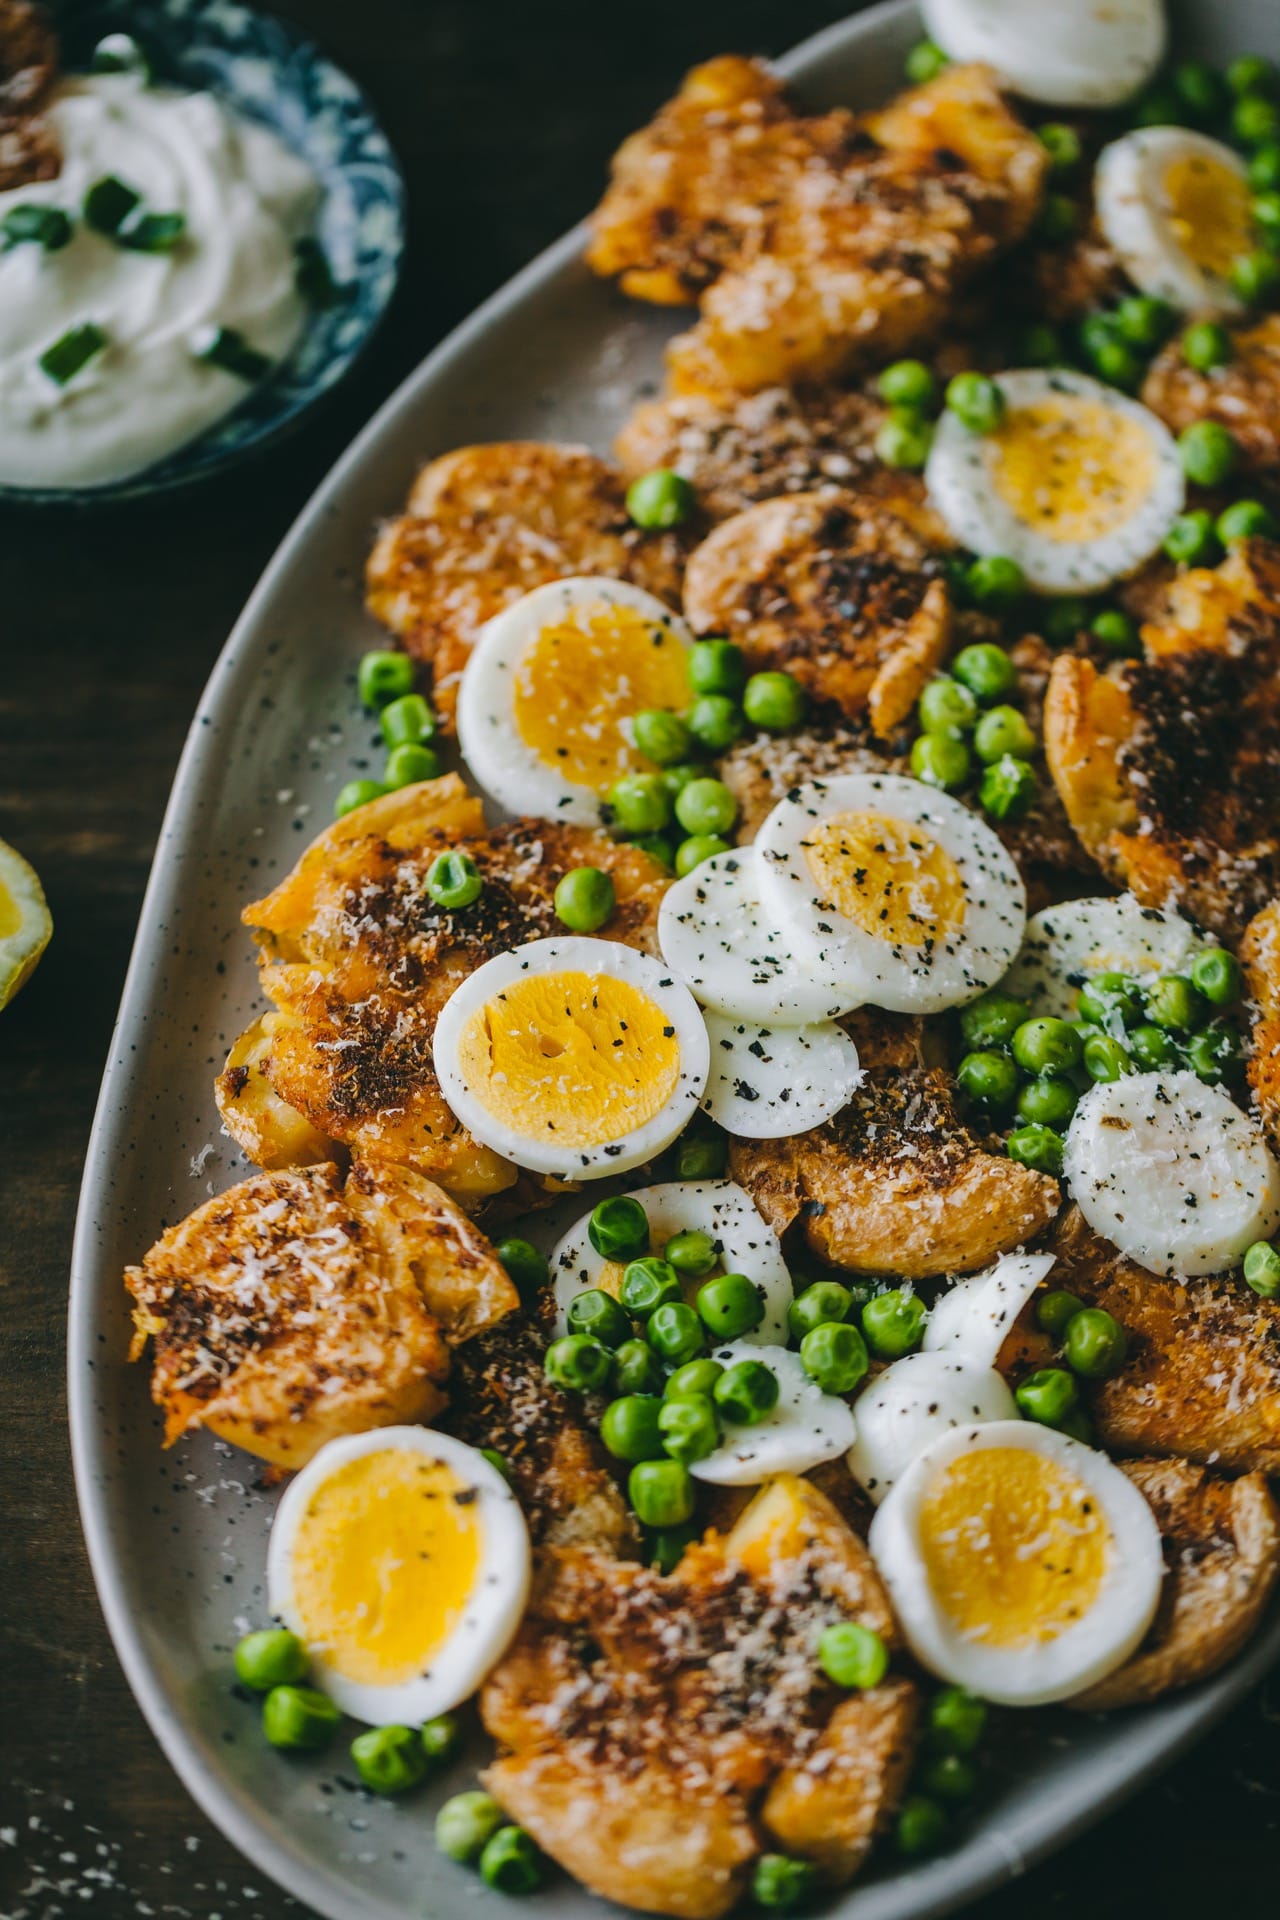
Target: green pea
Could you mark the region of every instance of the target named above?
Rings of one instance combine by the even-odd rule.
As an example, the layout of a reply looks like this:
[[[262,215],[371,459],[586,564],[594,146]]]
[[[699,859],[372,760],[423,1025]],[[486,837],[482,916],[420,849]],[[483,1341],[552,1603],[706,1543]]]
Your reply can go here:
[[[1229,277],[1232,288],[1239,298],[1252,307],[1270,302],[1280,284],[1280,263],[1271,253],[1258,251],[1240,256],[1233,262]]]
[[[974,749],[980,760],[988,764],[997,761],[1007,754],[1026,761],[1036,752],[1038,744],[1035,734],[1021,712],[1009,705],[998,705],[987,710],[978,721],[973,736]]]
[[[676,852],[675,865],[678,877],[685,877],[705,861],[718,855],[734,851],[732,843],[720,836],[708,834],[690,836],[681,842]]]
[[[1072,1317],[1067,1327],[1064,1343],[1064,1352],[1068,1364],[1074,1372],[1090,1379],[1107,1378],[1120,1371],[1126,1357],[1127,1338],[1123,1329],[1111,1314],[1102,1309],[1086,1307]]]
[[[660,1574],[669,1575],[677,1568],[688,1546],[700,1537],[700,1530],[696,1523],[690,1522],[681,1525],[657,1530],[651,1533],[649,1540],[650,1562]]]
[[[1192,60],[1180,63],[1173,71],[1172,82],[1182,102],[1192,116],[1201,123],[1213,122],[1226,110],[1228,96],[1227,89],[1222,78],[1212,66],[1202,61]]]
[[[594,933],[608,921],[615,909],[616,897],[613,880],[607,872],[593,866],[583,866],[568,870],[557,884],[554,895],[554,905],[557,916],[569,931],[585,934]]]
[[[339,818],[384,796],[388,790],[382,783],[367,779],[347,781],[339,790],[335,799],[334,810],[335,818]]]
[[[896,1848],[904,1857],[919,1857],[938,1851],[945,1843],[948,1833],[947,1815],[936,1801],[922,1794],[913,1793],[905,1799],[898,1813],[894,1834]]]
[[[799,681],[792,675],[783,671],[767,671],[754,674],[748,679],[742,695],[743,711],[747,722],[766,731],[782,732],[794,729],[800,724],[805,712],[805,692]]]
[[[1082,1063],[1090,1078],[1097,1082],[1113,1082],[1132,1071],[1132,1062],[1126,1048],[1112,1036],[1104,1034],[1092,1034],[1085,1039],[1082,1054]]]
[[[1141,1022],[1128,1032],[1127,1042],[1130,1053],[1140,1069],[1144,1071],[1156,1071],[1173,1065],[1177,1059],[1177,1046],[1163,1029],[1148,1022]]]
[[[690,750],[691,738],[687,724],[680,715],[666,710],[646,709],[636,714],[632,722],[633,736],[636,748],[645,758],[662,767],[685,761]]]
[[[605,1448],[616,1458],[632,1463],[663,1457],[663,1440],[657,1420],[662,1398],[655,1394],[629,1394],[611,1401],[601,1418],[600,1433]]]
[[[495,1249],[497,1258],[523,1299],[534,1299],[549,1283],[549,1268],[545,1255],[526,1239],[514,1236],[499,1242]]]
[[[634,1338],[623,1343],[614,1352],[613,1386],[621,1396],[662,1394],[663,1388],[663,1374],[655,1356],[645,1340]]]
[[[1185,428],[1178,438],[1178,449],[1184,472],[1190,481],[1205,488],[1221,486],[1234,471],[1238,458],[1238,447],[1233,435],[1217,421],[1201,418]]]
[[[1061,1177],[1063,1166],[1063,1144],[1060,1134],[1044,1124],[1028,1124],[1014,1130],[1007,1136],[1006,1149],[1009,1159],[1032,1170],[1057,1178]]]
[[[888,405],[927,410],[936,405],[938,400],[938,383],[931,369],[919,359],[905,359],[893,363],[880,373],[877,384],[880,396]]]
[[[1179,975],[1168,975],[1156,981],[1146,994],[1146,1009],[1148,1021],[1164,1030],[1176,1033],[1192,1032],[1202,1025],[1205,1017],[1205,1003],[1190,979]]]
[[[686,784],[675,800],[674,808],[677,821],[688,835],[722,835],[729,831],[737,817],[737,803],[730,789],[716,778],[703,777]]]
[[[1141,657],[1142,649],[1136,625],[1132,619],[1120,610],[1107,609],[1097,615],[1090,624],[1090,633],[1109,653],[1120,658]]]
[[[302,1751],[317,1751],[328,1743],[341,1720],[340,1711],[325,1694],[310,1688],[288,1684],[274,1686],[265,1696],[262,1711],[262,1729],[267,1742],[275,1748]]]
[[[1253,147],[1274,143],[1280,133],[1280,107],[1274,101],[1252,93],[1238,100],[1231,113],[1231,127],[1234,137],[1243,145]]]
[[[1272,1243],[1260,1241],[1251,1246],[1245,1253],[1243,1263],[1243,1276],[1248,1286],[1260,1297],[1270,1299],[1280,1296],[1280,1253]]]
[[[666,784],[660,774],[634,773],[625,775],[610,788],[607,798],[615,829],[624,835],[657,834],[672,823],[672,799]]]
[[[1060,245],[1072,238],[1079,227],[1079,210],[1072,196],[1060,193],[1050,193],[1045,196],[1036,219],[1034,229],[1037,236],[1048,245]]]
[[[925,468],[932,447],[934,429],[931,423],[914,410],[902,406],[892,410],[879,427],[874,438],[873,450],[883,465],[893,470],[915,472]]]
[[[746,725],[741,709],[735,700],[724,694],[705,694],[696,699],[687,715],[691,735],[700,749],[708,754],[717,756],[726,753],[743,734]]]
[[[1145,998],[1137,982],[1118,972],[1103,970],[1085,980],[1079,990],[1077,1005],[1081,1019],[1107,1029],[1117,1023],[1126,1028],[1142,1022]]]
[[[437,719],[428,701],[421,694],[409,693],[394,700],[382,708],[380,716],[380,728],[385,745],[391,750],[404,745],[417,745],[432,740],[437,730]]]
[[[983,1702],[961,1687],[951,1686],[940,1690],[930,1701],[926,1717],[926,1737],[929,1748],[934,1752],[967,1755],[975,1751],[984,1736],[987,1720],[987,1708]]]
[[[479,1856],[479,1874],[485,1884],[502,1893],[515,1896],[528,1894],[540,1886],[544,1877],[543,1858],[532,1838],[519,1825],[501,1825],[485,1844]]]
[[[1250,158],[1248,172],[1250,185],[1256,192],[1269,192],[1280,188],[1280,143],[1271,143],[1258,148]]]
[[[696,494],[690,482],[672,469],[658,467],[636,478],[628,488],[626,496],[627,512],[634,523],[643,529],[653,531],[670,529],[680,525],[690,518],[696,507]]]
[[[808,1861],[783,1854],[765,1853],[759,1856],[752,1871],[751,1898],[757,1906],[770,1910],[790,1911],[802,1906],[812,1898],[818,1887],[817,1869]],[[908,77],[916,78],[911,72],[911,56],[908,62]]]
[[[722,1136],[708,1136],[699,1138],[685,1138],[678,1145],[676,1151],[676,1172],[679,1180],[698,1181],[714,1180],[722,1177],[727,1167],[728,1155],[727,1143]]]
[[[1014,1397],[1024,1417],[1055,1429],[1067,1412],[1078,1403],[1078,1390],[1072,1374],[1063,1368],[1047,1368],[1032,1373],[1017,1386]]]
[[[1172,86],[1165,85],[1151,88],[1139,98],[1131,111],[1131,117],[1135,126],[1142,128],[1182,124],[1185,117],[1185,109],[1181,98]]]
[[[1036,1074],[1068,1071],[1080,1064],[1082,1048],[1078,1030],[1065,1020],[1049,1017],[1038,1017],[1023,1023],[1013,1034],[1012,1049],[1014,1058],[1027,1072]]]
[[[1012,1106],[1018,1087],[1018,1074],[1013,1062],[1004,1053],[989,1049],[979,1049],[965,1055],[956,1070],[957,1083],[973,1102],[1001,1112]]]
[[[707,1458],[716,1450],[720,1442],[720,1428],[712,1398],[705,1394],[684,1394],[661,1401],[657,1421],[667,1455],[688,1466]]]
[[[913,743],[910,756],[911,771],[918,779],[943,791],[952,791],[964,785],[970,774],[972,762],[969,748],[962,740],[938,733],[921,733]]]
[[[925,38],[911,46],[904,63],[905,78],[913,85],[923,85],[937,77],[951,65],[949,57],[933,39]]]
[[[514,1486],[514,1478],[510,1464],[504,1455],[492,1448],[480,1448],[480,1453],[508,1484]]]
[[[1181,352],[1187,365],[1198,371],[1209,372],[1229,363],[1233,356],[1233,348],[1229,333],[1220,325],[1213,322],[1198,322],[1187,328],[1181,338]]]
[[[1252,203],[1252,211],[1254,222],[1266,232],[1270,244],[1274,244],[1275,238],[1280,229],[1280,192],[1273,190],[1255,194]]]
[[[1103,350],[1109,345],[1124,344],[1116,315],[1110,312],[1095,312],[1086,315],[1080,324],[1079,337],[1081,350],[1085,357],[1096,365]]]
[[[946,407],[973,433],[986,434],[993,432],[1002,424],[1006,408],[1003,393],[995,381],[979,373],[967,372],[953,376],[946,389]]]
[[[1093,1445],[1094,1441],[1092,1425],[1083,1407],[1078,1407],[1070,1410],[1063,1418],[1057,1430],[1084,1445]]]
[[[1077,1091],[1071,1080],[1060,1074],[1048,1073],[1039,1076],[1027,1083],[1018,1094],[1016,1109],[1019,1119],[1026,1123],[1047,1127],[1060,1132],[1068,1126],[1078,1101]]]
[[[918,704],[920,725],[925,732],[951,736],[959,735],[972,729],[978,717],[977,701],[971,691],[949,675],[938,675],[924,688]]]
[[[362,1784],[371,1791],[387,1795],[400,1793],[418,1786],[426,1776],[429,1764],[417,1729],[402,1725],[388,1725],[368,1729],[353,1740],[350,1750],[351,1759]]]
[[[1064,123],[1048,122],[1037,128],[1036,132],[1049,157],[1051,171],[1056,175],[1063,176],[1073,173],[1080,165],[1083,155],[1083,150],[1079,135],[1073,127]]]
[[[928,1317],[927,1310],[919,1297],[902,1289],[894,1289],[875,1295],[862,1309],[862,1328],[868,1347],[880,1359],[891,1360],[903,1357],[919,1347],[923,1339]]]
[[[376,649],[365,653],[360,660],[357,675],[357,687],[360,700],[365,707],[377,710],[412,692],[415,672],[413,661],[404,652]]]
[[[821,1324],[845,1321],[853,1305],[853,1294],[849,1288],[838,1282],[827,1280],[820,1280],[811,1284],[792,1300],[788,1309],[788,1324],[791,1337],[799,1341]]]
[[[435,1839],[438,1850],[459,1863],[468,1864],[478,1858],[489,1840],[502,1824],[504,1816],[496,1801],[487,1793],[476,1790],[458,1794],[445,1801],[436,1816]]]
[[[548,1348],[544,1357],[544,1372],[552,1384],[569,1391],[593,1392],[603,1390],[608,1381],[611,1369],[611,1356],[608,1349],[587,1335],[571,1334],[556,1340]]]
[[[1082,1310],[1083,1302],[1067,1289],[1055,1289],[1037,1298],[1035,1311],[1037,1323],[1041,1329],[1056,1339],[1060,1339],[1073,1316]]]
[[[641,851],[660,864],[666,873],[671,874],[674,870],[675,849],[671,839],[661,835],[641,835],[630,840],[629,844],[635,850]]]
[[[989,611],[1000,611],[1012,608],[1026,593],[1026,579],[1022,569],[1016,561],[1003,556],[983,556],[974,561],[968,571],[967,580],[969,591],[975,605]]]
[[[1115,311],[1116,324],[1122,337],[1135,347],[1154,352],[1170,334],[1175,323],[1174,309],[1165,301],[1149,295],[1132,295],[1121,300]]]
[[[1126,342],[1118,338],[1101,341],[1091,357],[1094,370],[1101,380],[1124,391],[1134,391],[1140,383],[1143,372],[1143,363],[1137,352]]]
[[[686,1363],[675,1370],[667,1379],[664,1392],[666,1398],[681,1398],[689,1395],[710,1396],[717,1381],[725,1370],[719,1361],[703,1356]]]
[[[1028,762],[1006,755],[985,768],[980,784],[978,796],[981,807],[993,819],[1001,822],[1019,820],[1027,814],[1035,800],[1037,785],[1035,770]]]
[[[718,1246],[712,1235],[700,1229],[686,1229],[672,1236],[663,1249],[664,1257],[678,1273],[700,1278],[710,1273],[716,1264],[718,1257]]]
[[[234,1665],[237,1678],[252,1690],[265,1693],[277,1686],[297,1683],[305,1678],[309,1664],[304,1644],[298,1636],[281,1628],[260,1630],[247,1635],[238,1642],[234,1655]]]
[[[969,689],[983,706],[993,704],[1013,690],[1017,683],[1017,670],[1007,651],[993,643],[976,643],[962,648],[950,664],[953,676]]]
[[[1268,95],[1274,94],[1280,86],[1280,71],[1272,60],[1262,55],[1251,54],[1239,56],[1226,68],[1227,86],[1238,96],[1257,94]]]
[[[709,639],[696,642],[690,652],[688,660],[688,675],[691,687],[696,694],[738,697],[746,683],[747,673],[745,656],[739,644],[725,639]]]
[[[588,1236],[593,1249],[606,1259],[616,1262],[628,1262],[646,1253],[649,1243],[649,1226],[647,1216],[641,1202],[630,1196],[619,1196],[601,1201],[593,1210],[588,1223]]]
[[[1186,1051],[1187,1066],[1206,1084],[1215,1085],[1237,1073],[1243,1064],[1243,1049],[1239,1033],[1225,1022],[1215,1022],[1190,1038]]]
[[[1189,971],[1192,984],[1202,996],[1214,1006],[1231,1007],[1239,1001],[1243,992],[1243,977],[1239,962],[1225,948],[1208,948],[1195,956]]]
[[[440,758],[430,747],[404,743],[391,751],[385,764],[383,785],[389,790],[398,790],[407,786],[438,778],[442,769]]]
[[[602,1289],[592,1288],[579,1291],[570,1301],[566,1316],[571,1333],[582,1334],[613,1350],[634,1335],[630,1316],[613,1296]]]
[[[679,1274],[668,1260],[652,1256],[644,1256],[628,1263],[624,1269],[619,1296],[621,1304],[628,1314],[647,1319],[659,1306],[682,1300],[682,1288]]]
[[[1027,1019],[1029,1010],[1024,1002],[998,989],[990,989],[961,1009],[959,1019],[962,1035],[967,1047],[972,1050],[983,1050],[1007,1045],[1020,1025]]]
[[[666,1528],[684,1524],[692,1519],[695,1505],[695,1489],[687,1468],[679,1460],[666,1458],[637,1463],[631,1470],[628,1480],[628,1491],[631,1504],[642,1524],[654,1528]]]
[[[979,1777],[977,1770],[969,1760],[957,1754],[940,1754],[926,1758],[915,1776],[919,1786],[929,1795],[948,1804],[959,1804],[971,1799],[977,1790]]]
[[[802,1337],[799,1356],[806,1371],[824,1393],[839,1395],[850,1394],[866,1374],[870,1362],[865,1340],[858,1328],[844,1321],[830,1321],[814,1327]]]
[[[693,780],[702,777],[704,770],[701,765],[694,763],[680,763],[664,768],[662,777],[673,802],[683,788]]]
[[[1079,632],[1088,626],[1090,618],[1089,602],[1078,596],[1066,596],[1046,603],[1040,616],[1040,625],[1044,638],[1054,647],[1072,644]]]
[[[443,1765],[455,1756],[462,1744],[462,1730],[460,1722],[453,1713],[444,1713],[423,1723],[419,1730],[419,1737],[423,1752],[431,1764]]]
[[[713,1389],[713,1401],[723,1418],[737,1425],[754,1425],[766,1417],[776,1405],[779,1395],[779,1385],[776,1375],[762,1361],[744,1360],[729,1366],[716,1382]]]
[[[889,1667],[889,1654],[883,1639],[875,1630],[853,1621],[841,1621],[828,1626],[820,1635],[817,1648],[818,1660],[823,1672],[835,1685],[848,1689],[866,1690],[875,1687],[884,1679]]]
[[[427,891],[434,902],[449,911],[465,909],[475,903],[483,892],[484,883],[476,863],[469,855],[451,850],[436,857],[428,871],[426,881]]]
[[[700,1353],[704,1345],[703,1329],[697,1313],[682,1300],[661,1303],[650,1315],[646,1331],[648,1342],[659,1357],[673,1365],[679,1365]]]
[[[696,1294],[696,1312],[713,1337],[726,1341],[738,1339],[759,1326],[764,1316],[764,1303],[761,1289],[746,1276],[738,1273],[726,1273],[704,1282]]]
[[[1216,534],[1214,517],[1204,509],[1197,509],[1178,516],[1174,521],[1163,544],[1165,555],[1179,565],[1201,567],[1213,564],[1222,554]]]
[[[1057,329],[1046,322],[1028,324],[1019,334],[1015,356],[1018,363],[1025,366],[1048,367],[1061,364],[1065,356],[1061,337]]]
[[[1259,537],[1274,540],[1280,537],[1280,524],[1268,508],[1256,500],[1236,501],[1219,515],[1215,524],[1215,531],[1220,542],[1227,547],[1238,542]]]

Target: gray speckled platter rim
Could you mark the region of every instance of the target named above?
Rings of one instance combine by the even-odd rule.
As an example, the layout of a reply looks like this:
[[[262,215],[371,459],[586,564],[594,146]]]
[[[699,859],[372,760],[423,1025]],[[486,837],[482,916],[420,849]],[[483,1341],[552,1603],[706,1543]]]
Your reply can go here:
[[[414,1908],[373,1898],[356,1873],[323,1870],[286,1822],[206,1757],[174,1688],[168,1688],[130,1606],[125,1542],[113,1531],[108,1438],[96,1404],[93,1371],[107,1289],[118,1297],[119,1271],[102,1263],[95,1241],[98,1219],[110,1211],[114,1167],[130,1153],[147,1092],[133,1046],[153,1014],[170,926],[200,847],[201,809],[229,776],[217,734],[257,692],[269,644],[272,611],[287,588],[294,561],[350,489],[391,458],[382,506],[393,507],[404,479],[392,441],[397,429],[478,355],[491,332],[578,267],[584,231],[576,228],[517,276],[428,357],[368,425],[308,504],[247,604],[211,676],[180,762],[145,898],[87,1155],[72,1262],[68,1349],[68,1387],[73,1458],[85,1536],[104,1614],[126,1676],[154,1734],[192,1797],[256,1867],[330,1920],[406,1920],[409,1912],[459,1913],[482,1892],[469,1884],[461,1896],[424,1885]],[[1238,1661],[1214,1681],[1154,1707],[1118,1717],[1037,1794],[1019,1819],[979,1815],[961,1844],[933,1861],[859,1883],[832,1906],[846,1920],[919,1920],[947,1912],[1006,1881],[1114,1808],[1222,1717],[1280,1657],[1280,1618],[1277,1614]],[[915,30],[911,0],[894,0],[819,34],[780,64],[819,93],[826,78],[863,49],[904,44]],[[1174,9],[1200,50],[1244,49],[1250,21],[1265,28],[1266,0],[1217,0],[1211,24],[1207,8],[1186,0]],[[545,1897],[559,1908],[605,1913],[604,1905],[559,1886]]]

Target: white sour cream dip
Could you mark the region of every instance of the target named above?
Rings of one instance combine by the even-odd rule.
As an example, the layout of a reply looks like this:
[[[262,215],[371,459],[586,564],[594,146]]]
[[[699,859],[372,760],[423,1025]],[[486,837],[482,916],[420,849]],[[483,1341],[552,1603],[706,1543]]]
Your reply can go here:
[[[59,178],[0,193],[0,222],[17,205],[46,205],[64,210],[75,224],[72,241],[58,252],[27,242],[0,251],[0,484],[18,487],[91,487],[134,475],[200,434],[241,402],[249,390],[241,378],[197,358],[192,344],[217,327],[233,330],[274,363],[287,356],[303,329],[307,311],[295,288],[295,241],[309,230],[321,195],[316,175],[271,133],[229,112],[210,95],[149,87],[136,75],[105,74],[67,80],[47,110],[64,157]],[[142,212],[184,214],[186,234],[174,252],[153,254],[130,250],[86,227],[82,213],[86,192],[106,176],[114,176],[142,197]],[[40,356],[70,329],[91,322],[107,334],[107,345],[61,388],[39,365]]]

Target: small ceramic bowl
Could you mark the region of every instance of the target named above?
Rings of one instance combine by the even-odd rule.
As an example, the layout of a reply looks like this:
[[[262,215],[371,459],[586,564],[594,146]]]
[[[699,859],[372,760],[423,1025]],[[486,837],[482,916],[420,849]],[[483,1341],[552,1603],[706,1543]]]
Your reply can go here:
[[[262,447],[293,425],[346,375],[372,338],[395,291],[404,244],[406,191],[398,163],[367,99],[352,80],[284,22],[227,0],[53,0],[65,72],[86,70],[96,43],[110,33],[128,33],[145,49],[157,81],[208,91],[244,117],[263,123],[310,164],[324,190],[315,230],[345,298],[328,310],[315,310],[293,355],[235,409],[194,440],[139,473],[97,488],[0,489],[0,503],[83,507],[168,492],[211,475]]]

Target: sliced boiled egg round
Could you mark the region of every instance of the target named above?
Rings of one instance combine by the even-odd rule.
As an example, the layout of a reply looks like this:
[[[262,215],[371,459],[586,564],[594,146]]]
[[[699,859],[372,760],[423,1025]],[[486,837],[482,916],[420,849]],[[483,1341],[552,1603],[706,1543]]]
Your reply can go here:
[[[1078,899],[1044,909],[1029,920],[1021,952],[1001,986],[1033,1006],[1037,1014],[1069,1019],[1076,1011],[1080,987],[1094,974],[1115,971],[1148,987],[1165,974],[1186,972],[1196,954],[1208,944],[1196,928],[1175,911],[1141,906],[1131,893],[1120,896]]]
[[[1100,227],[1134,283],[1143,291],[1188,312],[1231,314],[1243,311],[1243,305],[1229,279],[1234,261],[1258,246],[1246,163],[1229,147],[1205,135],[1177,127],[1157,127],[1128,134],[1102,150],[1095,173],[1095,200]]]
[[[714,1452],[689,1466],[693,1476],[711,1484],[726,1486],[752,1486],[778,1473],[805,1473],[816,1465],[844,1454],[854,1441],[857,1430],[854,1415],[845,1399],[823,1392],[805,1370],[799,1355],[780,1345],[760,1345],[740,1340],[712,1349],[712,1357],[727,1369],[745,1359],[764,1363],[777,1378],[779,1390],[776,1406],[760,1421],[747,1427],[726,1424],[721,1442]]]
[[[935,1675],[1000,1705],[1035,1706],[1072,1697],[1118,1667],[1141,1643],[1157,1610],[1164,1570],[1159,1528],[1143,1495],[1104,1454],[1034,1422],[1000,1421],[957,1429],[938,1438],[910,1466],[873,1518],[868,1543],[912,1652]]]
[[[933,1303],[923,1341],[923,1351],[956,1354],[979,1365],[994,1368],[1003,1343],[1031,1297],[1054,1265],[1055,1256],[1049,1253],[1004,1255],[987,1271],[954,1284]]]
[[[1061,0],[1055,5],[1034,7],[1025,0],[921,0],[925,30],[953,60],[981,62],[994,68],[1014,91],[1029,99],[1057,106],[1102,107],[1120,104],[1148,82],[1163,59],[1166,33],[1162,0]]]
[[[345,1713],[372,1724],[417,1723],[454,1708],[471,1696],[507,1648],[521,1621],[530,1579],[530,1545],[522,1512],[503,1476],[475,1448],[430,1429],[405,1425],[331,1440],[286,1487],[273,1523],[267,1559],[270,1608],[306,1645],[314,1680]]]
[[[742,1020],[804,1024],[835,1018],[856,1004],[816,973],[810,973],[791,951],[786,927],[772,920],[762,906],[758,850],[752,845],[711,857],[666,890],[659,910],[658,935],[663,956],[701,1004]]]
[[[749,1194],[734,1181],[660,1183],[630,1194],[644,1207],[649,1226],[649,1251],[660,1256],[669,1239],[684,1231],[703,1231],[710,1236],[718,1252],[714,1272],[743,1273],[760,1291],[765,1311],[760,1325],[745,1339],[748,1345],[785,1342],[788,1334],[787,1313],[793,1297],[792,1281],[776,1234],[757,1209]],[[585,1288],[598,1288],[617,1296],[625,1269],[594,1249],[588,1233],[590,1214],[584,1214],[559,1241],[550,1258],[560,1333],[567,1329],[567,1309],[574,1296]],[[687,1291],[690,1301],[709,1274],[688,1280]]]
[[[919,1454],[942,1433],[988,1421],[1003,1421],[1017,1418],[1017,1405],[1003,1377],[990,1366],[951,1352],[920,1352],[893,1362],[870,1381],[857,1399],[857,1438],[847,1457],[848,1469],[874,1503],[879,1504]]]
[[[844,1030],[832,1021],[793,1027],[759,1024],[708,1011],[703,1015],[710,1045],[710,1067],[702,1107],[721,1128],[742,1138],[771,1139],[808,1132],[842,1110],[863,1078],[855,1043]]]
[[[1013,371],[997,377],[1006,409],[1001,427],[988,434],[975,434],[950,410],[940,420],[925,472],[931,500],[958,542],[983,555],[1015,559],[1033,588],[1047,595],[1094,592],[1129,575],[1157,552],[1185,503],[1185,481],[1176,443],[1165,425],[1141,403],[1084,374],[1058,369]]]
[[[1025,890],[1014,861],[992,830],[962,803],[919,782],[898,775],[852,774],[794,788],[768,815],[756,840],[762,897],[769,914],[786,929],[806,965],[850,1000],[894,1011],[934,1013],[970,1000],[1001,977],[1020,947],[1026,922]]]
[[[575,577],[552,582],[525,595],[487,622],[463,671],[456,722],[462,753],[475,779],[506,811],[589,825],[599,821],[601,803],[616,780],[647,765],[634,747],[630,722],[644,709],[684,710],[690,699],[686,660],[693,636],[683,621],[655,597],[625,582],[595,577]]]
[[[696,1112],[708,1079],[708,1039],[701,1013],[689,993],[659,961],[617,942],[573,937],[531,942],[486,962],[455,990],[439,1015],[434,1042],[434,1064],[445,1098],[458,1119],[483,1144],[524,1168],[566,1179],[590,1179],[629,1170],[667,1147]]]
[[[1239,1262],[1252,1243],[1269,1238],[1280,1222],[1280,1167],[1256,1121],[1238,1108],[1223,1090],[1205,1085],[1189,1070],[1136,1075],[1094,1085],[1080,1100],[1067,1132],[1063,1160],[1069,1190],[1091,1227],[1139,1265],[1161,1275],[1192,1276],[1221,1272]]]

